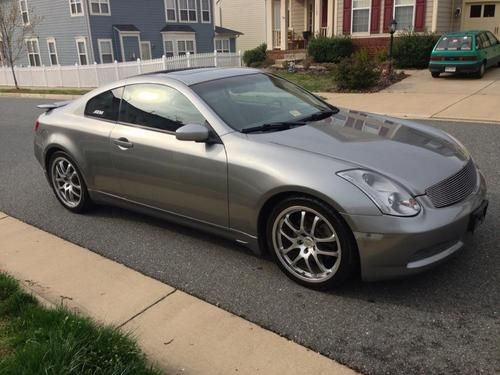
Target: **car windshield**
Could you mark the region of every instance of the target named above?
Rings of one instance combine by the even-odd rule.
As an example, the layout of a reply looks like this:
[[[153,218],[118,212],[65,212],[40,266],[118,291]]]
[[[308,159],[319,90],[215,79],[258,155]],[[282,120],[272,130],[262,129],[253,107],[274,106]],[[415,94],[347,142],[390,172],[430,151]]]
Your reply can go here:
[[[472,50],[472,37],[467,35],[463,36],[443,36],[439,41],[435,49],[439,51],[446,50]]]
[[[252,74],[221,79],[193,85],[192,89],[230,126],[234,129],[240,131],[261,126],[266,124],[285,123],[293,124],[299,122],[303,119],[314,119],[312,115],[332,109],[316,97],[290,82],[274,76],[261,73]],[[278,127],[268,127],[268,129],[284,130],[291,127],[280,126]]]

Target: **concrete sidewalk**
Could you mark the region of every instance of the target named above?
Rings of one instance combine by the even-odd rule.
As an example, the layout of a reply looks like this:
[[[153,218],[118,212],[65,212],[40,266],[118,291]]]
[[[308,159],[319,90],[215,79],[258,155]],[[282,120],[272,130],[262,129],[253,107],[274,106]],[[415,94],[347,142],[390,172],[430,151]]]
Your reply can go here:
[[[168,374],[202,374],[206,375],[243,374],[294,374],[355,375],[354,371],[323,356],[234,315],[87,250],[31,226],[0,212],[0,270],[9,273],[18,279],[37,296],[55,305],[61,304],[104,323],[114,324],[135,335],[149,359]]]
[[[378,93],[366,94],[352,94],[320,93],[331,103],[340,107],[400,117],[451,120],[459,120],[485,122],[500,122],[500,68],[493,68],[488,70],[482,79],[477,79],[470,77],[444,76],[438,79],[432,77],[427,70],[407,71],[411,75],[403,80]]]

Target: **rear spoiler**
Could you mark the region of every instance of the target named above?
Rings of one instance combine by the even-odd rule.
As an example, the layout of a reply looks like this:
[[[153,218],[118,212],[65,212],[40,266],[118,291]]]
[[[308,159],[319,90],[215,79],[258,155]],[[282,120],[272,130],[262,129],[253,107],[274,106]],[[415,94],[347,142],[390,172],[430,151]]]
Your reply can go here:
[[[48,112],[52,111],[54,109],[60,108],[65,106],[72,102],[73,101],[60,101],[62,102],[57,102],[50,104],[45,104],[37,105],[37,108],[42,109],[44,109]]]

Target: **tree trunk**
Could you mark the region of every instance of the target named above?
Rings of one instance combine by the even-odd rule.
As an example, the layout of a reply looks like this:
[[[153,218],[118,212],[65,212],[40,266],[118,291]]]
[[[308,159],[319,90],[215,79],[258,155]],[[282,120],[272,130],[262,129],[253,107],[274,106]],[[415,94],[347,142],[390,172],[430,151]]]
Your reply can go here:
[[[12,61],[10,61],[10,65],[13,78],[16,90],[20,89],[19,88],[17,79],[14,68],[14,65]]]

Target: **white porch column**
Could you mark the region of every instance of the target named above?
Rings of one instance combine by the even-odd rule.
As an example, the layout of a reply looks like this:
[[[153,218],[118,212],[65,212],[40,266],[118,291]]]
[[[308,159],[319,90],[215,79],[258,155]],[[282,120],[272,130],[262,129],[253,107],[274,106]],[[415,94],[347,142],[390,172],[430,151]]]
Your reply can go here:
[[[286,50],[288,47],[288,28],[287,26],[288,22],[288,17],[287,0],[280,0],[280,20],[281,42],[281,50]]]
[[[315,0],[314,9],[314,30],[313,30],[315,35],[320,33],[321,21],[321,0]]]
[[[328,0],[327,13],[328,11],[327,18],[327,36],[329,37],[333,36],[334,32],[334,0]]]
[[[265,1],[266,9],[266,41],[267,47],[270,51],[274,48],[273,43],[273,0],[267,0]]]

